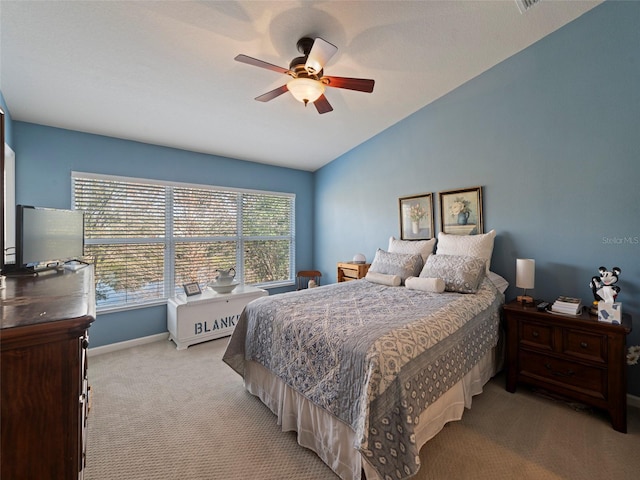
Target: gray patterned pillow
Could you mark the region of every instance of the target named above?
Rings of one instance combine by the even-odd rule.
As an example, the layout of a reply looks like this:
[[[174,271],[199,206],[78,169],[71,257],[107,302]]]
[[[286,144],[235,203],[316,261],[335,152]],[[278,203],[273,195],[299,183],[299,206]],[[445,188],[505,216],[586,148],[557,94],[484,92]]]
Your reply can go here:
[[[445,255],[439,254],[430,256],[420,274],[420,277],[433,278],[442,278],[445,282],[445,290],[448,291],[462,293],[476,293],[479,288],[486,273],[486,260],[475,257],[456,255]]]
[[[446,234],[439,231],[436,254],[473,256],[472,257],[482,258],[486,260],[486,273],[489,273],[491,259],[494,246],[494,241],[496,234],[495,230],[492,230],[486,234],[466,235],[462,235]]]
[[[417,276],[420,272],[423,266],[423,260],[421,254],[409,254],[393,253],[387,252],[379,248],[368,271],[372,272],[390,275],[398,275],[401,279],[402,284],[404,284],[404,280],[411,276]]]

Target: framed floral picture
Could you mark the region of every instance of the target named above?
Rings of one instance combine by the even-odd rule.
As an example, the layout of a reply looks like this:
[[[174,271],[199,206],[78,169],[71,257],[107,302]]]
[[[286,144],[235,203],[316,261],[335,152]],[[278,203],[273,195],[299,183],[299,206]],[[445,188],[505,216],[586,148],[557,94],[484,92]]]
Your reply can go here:
[[[429,239],[433,237],[434,233],[433,202],[433,197],[431,193],[423,194],[399,198],[400,230],[400,236],[402,240],[418,240]]]
[[[448,234],[463,235],[472,235],[484,233],[483,229],[482,208],[482,186],[464,189],[439,192],[440,223],[441,231]]]

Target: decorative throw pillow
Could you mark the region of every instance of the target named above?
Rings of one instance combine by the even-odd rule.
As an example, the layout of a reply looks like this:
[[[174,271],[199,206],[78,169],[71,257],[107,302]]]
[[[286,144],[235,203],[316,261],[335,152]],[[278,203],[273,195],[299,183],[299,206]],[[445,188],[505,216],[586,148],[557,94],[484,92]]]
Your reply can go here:
[[[370,282],[389,286],[399,286],[401,283],[401,278],[397,275],[391,275],[374,272],[369,271],[366,273],[365,279]]]
[[[416,254],[420,254],[425,262],[428,256],[433,253],[436,240],[435,238],[427,240],[412,241],[396,239],[395,237],[391,236],[389,242],[388,252],[393,253]]]
[[[387,252],[379,248],[368,271],[372,272],[390,275],[399,275],[403,284],[405,279],[410,276],[417,276],[423,267],[423,263],[422,256],[418,254],[413,255],[409,254],[393,253]]]
[[[448,291],[462,293],[476,293],[478,290],[486,273],[485,260],[475,257],[455,255],[443,255],[439,254],[430,256],[420,274],[420,278],[442,278],[445,283],[445,290]]]
[[[405,284],[406,288],[428,292],[435,293],[440,293],[444,292],[446,286],[444,280],[440,278],[412,277],[410,277],[405,280]]]
[[[489,273],[491,259],[494,243],[494,239],[496,234],[495,230],[492,230],[486,234],[470,235],[457,235],[447,234],[440,232],[438,235],[438,240],[436,252],[437,255],[457,255],[470,256],[480,258],[486,260],[486,272]]]

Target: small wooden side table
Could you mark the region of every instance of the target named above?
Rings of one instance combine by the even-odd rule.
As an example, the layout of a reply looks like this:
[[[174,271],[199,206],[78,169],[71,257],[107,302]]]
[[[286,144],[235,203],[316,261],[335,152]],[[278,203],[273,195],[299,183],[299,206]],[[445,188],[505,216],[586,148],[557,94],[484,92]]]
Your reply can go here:
[[[360,279],[365,277],[371,264],[367,263],[362,264],[351,262],[339,262],[337,265],[337,281],[341,282]]]
[[[585,309],[580,316],[562,315],[537,310],[535,306],[526,307],[515,301],[503,306],[504,319],[507,335],[506,390],[513,393],[518,383],[533,385],[609,412],[614,430],[627,433],[627,388],[626,335],[631,332],[632,320],[631,315],[623,314],[622,325],[600,322]]]

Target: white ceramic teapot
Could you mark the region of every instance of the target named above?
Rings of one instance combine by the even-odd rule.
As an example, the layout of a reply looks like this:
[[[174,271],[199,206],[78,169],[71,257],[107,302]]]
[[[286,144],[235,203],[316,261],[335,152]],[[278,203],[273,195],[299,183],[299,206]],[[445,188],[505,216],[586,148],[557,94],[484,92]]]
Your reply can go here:
[[[216,283],[222,285],[227,285],[232,283],[236,274],[235,268],[231,266],[231,268],[227,270],[217,269],[216,271],[218,275],[215,280]]]

